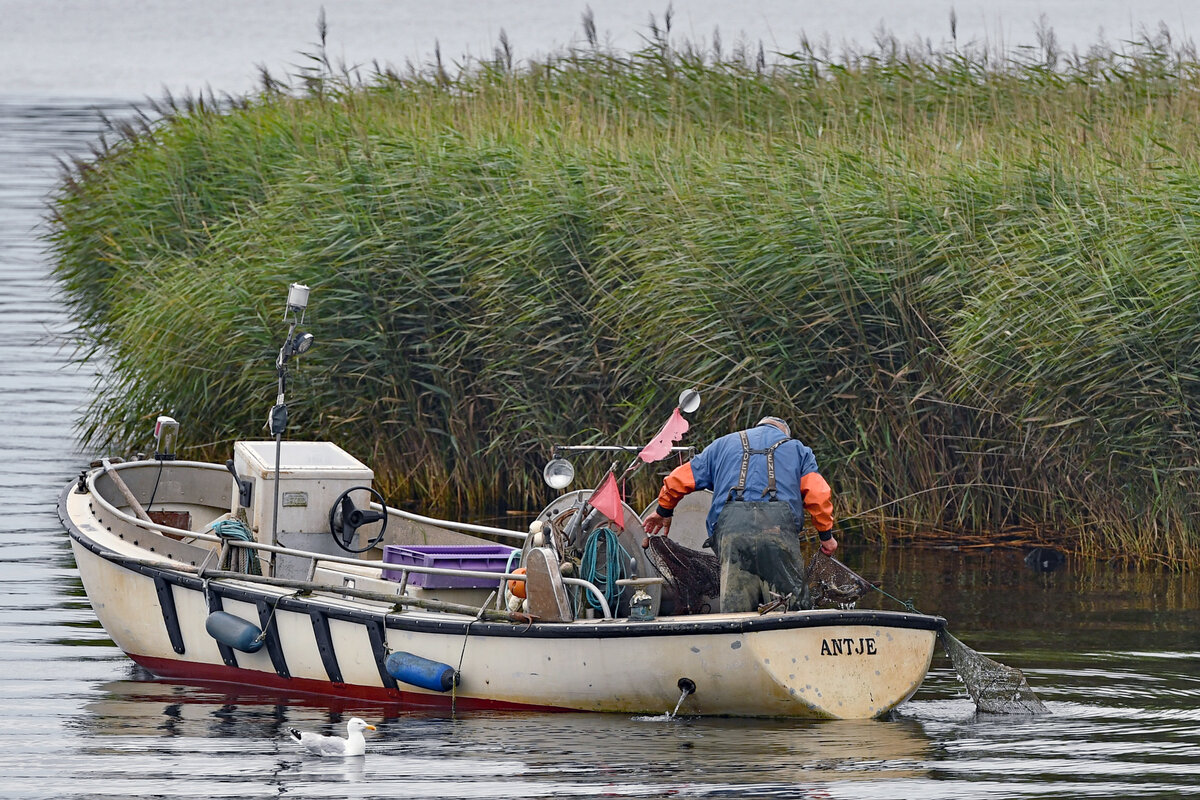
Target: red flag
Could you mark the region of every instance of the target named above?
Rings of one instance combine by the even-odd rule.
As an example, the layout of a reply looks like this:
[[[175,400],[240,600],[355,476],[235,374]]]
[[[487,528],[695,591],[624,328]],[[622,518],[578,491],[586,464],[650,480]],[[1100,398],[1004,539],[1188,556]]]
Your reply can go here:
[[[676,407],[671,416],[661,430],[641,451],[637,457],[647,464],[660,460],[668,455],[673,443],[679,441],[689,428],[689,423],[682,416],[680,408]]]
[[[619,528],[624,529],[624,520],[623,507],[621,495],[615,475],[610,471],[602,482],[589,499],[588,503],[614,522]]]

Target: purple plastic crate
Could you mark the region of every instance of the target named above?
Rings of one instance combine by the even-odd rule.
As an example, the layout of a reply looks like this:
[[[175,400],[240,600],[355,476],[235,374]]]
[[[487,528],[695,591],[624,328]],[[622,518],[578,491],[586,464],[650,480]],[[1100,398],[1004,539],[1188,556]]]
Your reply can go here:
[[[458,569],[504,573],[510,554],[516,549],[505,545],[469,545],[385,546],[383,561],[398,565]],[[499,581],[485,578],[410,572],[408,581],[409,585],[427,588],[487,588],[496,586]],[[383,578],[394,581],[401,581],[402,571],[384,569]]]

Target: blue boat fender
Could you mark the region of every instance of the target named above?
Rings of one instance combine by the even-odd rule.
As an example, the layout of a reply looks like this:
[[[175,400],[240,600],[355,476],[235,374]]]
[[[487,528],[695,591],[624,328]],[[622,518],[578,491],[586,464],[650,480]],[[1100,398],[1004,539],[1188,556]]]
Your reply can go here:
[[[219,642],[241,652],[254,653],[262,649],[265,639],[259,626],[225,611],[213,611],[206,619],[205,627],[210,636]]]
[[[453,667],[403,651],[395,651],[388,655],[385,664],[386,672],[397,680],[405,683],[434,691],[445,692],[459,684],[459,675]]]

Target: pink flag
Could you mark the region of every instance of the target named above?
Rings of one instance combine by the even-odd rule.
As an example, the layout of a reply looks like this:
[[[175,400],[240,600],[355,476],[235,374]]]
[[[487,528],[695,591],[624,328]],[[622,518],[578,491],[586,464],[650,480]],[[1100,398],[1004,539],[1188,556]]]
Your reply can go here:
[[[660,460],[668,455],[673,443],[679,441],[689,428],[689,423],[682,416],[680,408],[676,407],[671,416],[661,430],[641,451],[638,456],[644,463],[650,463]]]
[[[619,528],[624,529],[624,520],[622,498],[615,475],[610,471],[605,479],[588,500],[588,503],[614,522]]]

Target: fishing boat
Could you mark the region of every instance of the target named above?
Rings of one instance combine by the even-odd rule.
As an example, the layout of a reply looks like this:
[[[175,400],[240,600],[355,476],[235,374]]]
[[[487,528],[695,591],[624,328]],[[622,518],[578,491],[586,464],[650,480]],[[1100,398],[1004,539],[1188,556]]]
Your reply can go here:
[[[561,492],[524,531],[432,518],[389,506],[372,484],[373,470],[332,442],[284,440],[286,363],[311,343],[293,324],[281,353],[279,402],[271,415],[272,439],[237,442],[226,464],[182,460],[173,454],[179,423],[164,416],[156,424],[155,454],[133,460],[102,459],[63,489],[58,507],[90,605],[110,637],[131,659],[162,679],[238,684],[263,689],[392,704],[633,713],[865,719],[884,715],[911,697],[924,680],[944,619],[924,614],[834,607],[788,612],[784,606],[743,613],[721,613],[714,591],[683,602],[677,576],[664,575],[646,547],[640,516],[613,490],[612,472],[593,489]],[[697,492],[678,508],[671,535],[675,546],[700,553],[707,499]],[[679,419],[699,401],[686,391],[667,426],[640,453],[660,453],[679,434]],[[545,469],[547,483],[564,491],[574,475],[560,451]]]

